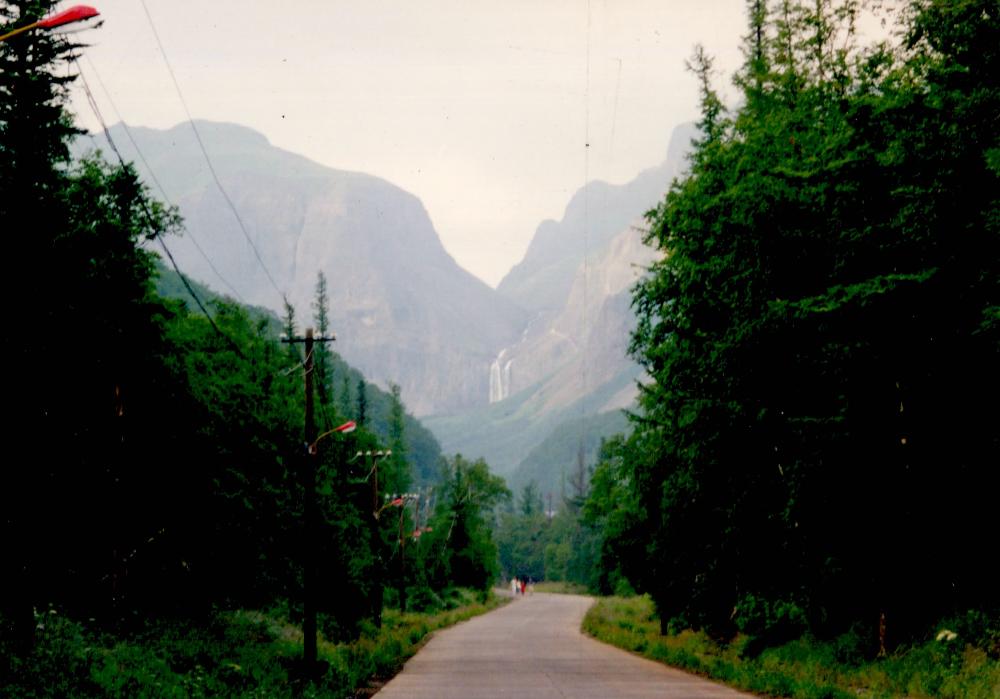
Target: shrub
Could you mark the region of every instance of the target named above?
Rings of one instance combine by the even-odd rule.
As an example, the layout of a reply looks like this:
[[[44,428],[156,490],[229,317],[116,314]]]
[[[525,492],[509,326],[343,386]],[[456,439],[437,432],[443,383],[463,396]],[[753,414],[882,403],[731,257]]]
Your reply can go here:
[[[760,653],[764,648],[782,643],[800,637],[807,627],[807,620],[803,609],[794,602],[789,600],[772,601],[750,594],[741,597],[736,605],[733,620],[737,629],[751,637],[744,647],[744,652],[752,657]]]

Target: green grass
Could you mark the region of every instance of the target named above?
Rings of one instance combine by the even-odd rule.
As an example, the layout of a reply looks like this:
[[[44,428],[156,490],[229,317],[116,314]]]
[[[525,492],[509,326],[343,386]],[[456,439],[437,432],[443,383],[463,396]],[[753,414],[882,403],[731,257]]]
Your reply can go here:
[[[557,581],[543,581],[534,584],[534,592],[562,594],[571,594],[584,595],[589,594],[587,586],[571,582]]]
[[[923,644],[899,650],[887,658],[870,661],[850,654],[851,639],[847,636],[828,642],[803,639],[764,651],[755,658],[743,657],[742,650],[749,639],[739,636],[729,645],[719,645],[700,632],[688,631],[666,636],[659,634],[659,622],[649,597],[611,597],[598,600],[584,618],[584,630],[597,639],[655,660],[706,676],[749,691],[774,696],[806,699],[887,698],[891,697],[934,698],[1000,699],[1000,661],[982,649],[958,639],[951,641],[930,640]]]
[[[199,624],[176,621],[149,624],[143,631],[124,640],[88,630],[85,626],[54,613],[39,614],[37,642],[33,653],[25,658],[3,653],[0,659],[0,697],[136,697],[140,698],[235,697],[283,698],[288,697],[344,698],[370,694],[369,687],[395,674],[433,632],[502,605],[503,600],[460,589],[448,597],[450,608],[433,613],[402,613],[397,610],[386,610],[381,628],[367,627],[358,640],[348,643],[332,643],[319,639],[318,654],[327,669],[317,682],[303,682],[299,677],[302,642],[302,630],[276,614],[244,610],[219,612]]]

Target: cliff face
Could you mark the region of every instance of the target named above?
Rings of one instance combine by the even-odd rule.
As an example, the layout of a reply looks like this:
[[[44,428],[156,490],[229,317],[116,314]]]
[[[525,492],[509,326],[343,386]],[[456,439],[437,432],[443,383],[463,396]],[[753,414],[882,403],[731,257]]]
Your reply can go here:
[[[666,161],[623,186],[592,182],[573,196],[561,221],[542,222],[522,262],[511,270],[497,290],[532,313],[518,340],[500,349],[490,368],[490,404],[462,415],[438,416],[426,421],[447,451],[485,457],[495,470],[512,478],[516,487],[533,478],[551,485],[554,473],[574,468],[578,453],[567,434],[579,431],[579,447],[592,462],[598,443],[588,431],[595,424],[610,429],[623,423],[615,413],[634,404],[642,369],[626,355],[635,318],[631,305],[631,289],[659,254],[642,243],[646,212],[656,206],[683,168],[684,156],[695,133],[692,125],[676,128]],[[543,463],[542,452],[547,460],[560,453],[562,462]]]
[[[634,319],[630,306],[632,287],[657,256],[653,250],[642,244],[639,219],[613,237],[599,253],[591,254],[574,269],[563,306],[557,311],[537,314],[517,343],[504,349],[494,364],[494,374],[491,378],[491,395],[506,397],[540,384],[546,387],[541,409],[545,411],[565,407],[600,387],[633,365],[626,354]],[[623,397],[615,407],[624,407],[631,402]],[[503,369],[499,377],[501,384],[497,389],[497,368]]]
[[[219,177],[275,282],[271,284],[226,202],[214,184],[187,123],[166,131],[131,129],[143,154],[171,201],[179,207],[190,235],[168,241],[184,272],[230,294],[194,246],[194,239],[243,300],[281,312],[281,290],[295,306],[300,328],[312,323],[311,302],[319,270],[327,276],[331,327],[338,337],[336,351],[373,381],[399,383],[406,406],[416,415],[459,411],[488,402],[490,364],[500,349],[520,337],[527,313],[458,266],[442,245],[419,199],[378,177],[331,169],[271,146],[262,135],[235,125],[199,122],[198,126]],[[127,159],[139,160],[119,126],[114,134]]]
[[[583,397],[632,365],[625,355],[633,317],[630,307],[630,289],[655,256],[641,241],[646,212],[657,205],[673,180],[683,170],[684,156],[696,131],[692,125],[675,128],[665,162],[621,186],[598,182],[589,183],[572,197],[560,222],[545,221],[539,226],[523,260],[508,273],[498,286],[498,291],[533,314],[518,343],[504,348],[492,365],[490,399],[495,403],[542,381],[550,387],[545,403],[553,408]]]
[[[662,164],[641,173],[633,180],[623,185],[613,185],[598,181],[588,183],[573,195],[560,221],[546,220],[539,225],[522,261],[513,267],[498,285],[498,291],[526,309],[543,317],[559,312],[564,306],[578,267],[588,255],[600,255],[612,239],[630,224],[643,224],[642,216],[662,199],[672,181],[684,168],[684,156],[697,132],[691,124],[676,127],[672,135],[666,158]]]

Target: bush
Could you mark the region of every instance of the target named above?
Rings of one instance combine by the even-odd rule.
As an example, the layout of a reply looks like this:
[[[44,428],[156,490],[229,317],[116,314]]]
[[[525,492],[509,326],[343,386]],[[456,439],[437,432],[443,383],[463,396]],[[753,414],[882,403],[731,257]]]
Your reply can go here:
[[[750,638],[744,646],[744,652],[753,657],[760,653],[764,648],[780,644],[800,637],[807,628],[807,620],[803,609],[794,602],[789,600],[771,601],[748,593],[740,598],[736,605],[733,620],[737,629],[742,633],[747,634]]]
[[[853,667],[858,667],[865,661],[874,657],[878,651],[874,633],[866,633],[863,628],[855,623],[849,631],[837,637],[832,643],[833,657],[837,663]]]

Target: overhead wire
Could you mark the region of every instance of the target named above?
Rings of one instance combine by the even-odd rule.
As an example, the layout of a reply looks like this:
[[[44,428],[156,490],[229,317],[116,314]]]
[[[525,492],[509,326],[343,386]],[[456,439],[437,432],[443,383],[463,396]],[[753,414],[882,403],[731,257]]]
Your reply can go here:
[[[235,341],[219,327],[196,292],[180,269],[161,235],[158,234],[154,236],[163,249],[175,271],[190,295],[206,318],[217,335],[226,340],[240,358],[247,359]],[[109,145],[117,157],[122,168],[126,167],[126,163],[112,137],[98,105],[84,74],[75,58],[74,62],[77,66],[87,101],[102,128]],[[151,227],[155,224],[155,219],[144,198],[140,197],[139,202]]]
[[[105,96],[121,126],[150,179],[156,187],[163,201],[169,206],[174,206],[161,183],[142,152],[129,127],[121,115],[97,68],[86,54],[85,57]],[[191,241],[195,248],[217,277],[239,302],[246,304],[246,301],[218,269],[204,250],[192,232],[182,224],[183,230],[187,238]],[[79,72],[82,73],[79,63],[74,59]]]
[[[209,171],[216,185],[234,216],[240,229],[271,285],[283,300],[288,297],[278,286],[263,260],[231,198],[223,186],[205,146],[200,133],[193,119],[154,22],[145,0],[139,0],[142,6],[161,54],[178,96],[180,102],[184,110],[198,146],[206,162]]]
[[[589,181],[590,139],[590,89],[591,67],[591,29],[592,21],[590,0],[587,3],[585,78],[584,95],[585,136],[583,197],[584,211],[582,237],[583,254],[582,315],[582,343],[583,349],[581,361],[581,417],[578,448],[579,487],[583,489],[585,482],[585,467],[584,463],[585,447],[588,376],[588,368],[590,341],[588,324],[589,244],[589,198],[590,194]]]

